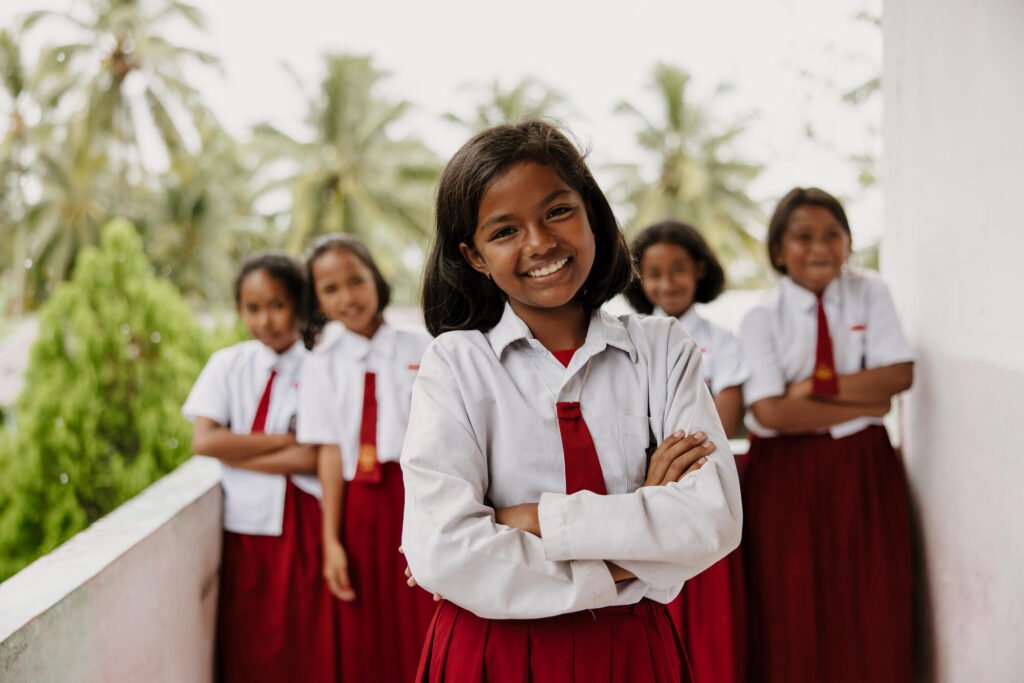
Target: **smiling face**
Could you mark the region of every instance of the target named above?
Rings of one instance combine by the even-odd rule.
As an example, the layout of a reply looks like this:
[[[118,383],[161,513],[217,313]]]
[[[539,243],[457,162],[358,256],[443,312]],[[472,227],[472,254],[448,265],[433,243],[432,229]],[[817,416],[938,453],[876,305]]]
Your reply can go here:
[[[595,257],[595,240],[583,199],[551,167],[533,162],[522,162],[510,167],[493,181],[481,198],[476,228],[471,244],[460,244],[461,252],[474,269],[491,277],[496,285],[506,294],[514,311],[529,324],[529,316],[541,309],[548,311],[565,307],[577,311],[581,305],[575,299],[590,273]]]
[[[320,255],[310,264],[315,294],[320,307],[327,318],[342,323],[348,330],[371,339],[381,322],[379,297],[372,271],[364,262],[348,249],[332,247]]]
[[[830,282],[841,274],[842,268],[850,254],[851,237],[832,213],[823,206],[804,204],[793,210],[782,237],[776,257],[777,264],[783,266],[787,274],[798,285],[816,294],[823,292]]]
[[[677,244],[669,242],[657,242],[644,250],[640,264],[641,286],[644,294],[651,304],[661,309],[669,316],[678,317],[684,314],[694,303],[698,283],[704,274],[704,263],[695,261],[687,250]]]
[[[252,337],[279,353],[285,352],[299,338],[295,315],[295,307],[284,284],[262,269],[256,269],[245,276],[239,287],[238,311]]]

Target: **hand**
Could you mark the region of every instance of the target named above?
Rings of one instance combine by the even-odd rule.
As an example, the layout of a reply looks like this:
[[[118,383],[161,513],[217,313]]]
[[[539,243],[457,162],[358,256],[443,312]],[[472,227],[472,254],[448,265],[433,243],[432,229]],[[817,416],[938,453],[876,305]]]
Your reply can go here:
[[[541,532],[538,511],[538,503],[527,503],[496,510],[495,518],[498,523],[530,533],[541,538]]]
[[[336,541],[324,543],[324,558],[323,575],[331,593],[341,601],[351,602],[357,598],[349,577],[347,555],[341,543]]]
[[[407,565],[404,572],[407,579],[407,584],[410,588],[414,588],[418,585],[416,581],[411,572],[411,570]],[[438,602],[443,598],[440,594],[435,592],[433,595],[433,601]],[[400,553],[404,554],[404,549],[400,546],[398,549]]]
[[[653,454],[649,463],[645,486],[658,486],[678,481],[688,474],[697,470],[707,462],[707,456],[715,450],[715,444],[709,440],[704,432],[698,432],[686,437],[680,430],[666,438]]]
[[[805,399],[812,398],[813,381],[809,378],[808,379],[803,380],[790,383],[786,388],[786,398]]]
[[[891,403],[887,401],[879,404],[869,404],[864,406],[865,416],[869,417],[882,418],[888,414],[891,408]]]

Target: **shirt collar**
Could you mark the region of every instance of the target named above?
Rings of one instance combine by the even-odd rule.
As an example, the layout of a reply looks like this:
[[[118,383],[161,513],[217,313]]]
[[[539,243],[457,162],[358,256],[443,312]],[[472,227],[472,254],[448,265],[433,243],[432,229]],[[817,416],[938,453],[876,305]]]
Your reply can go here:
[[[817,295],[795,283],[790,277],[786,276],[782,281],[781,285],[786,297],[798,310],[806,312],[815,312],[817,304]],[[841,282],[845,271],[827,285],[824,294],[825,305],[835,305],[840,302]]]
[[[695,305],[692,305],[683,315],[678,317],[678,319],[684,330],[690,331],[698,328],[704,323],[704,319],[698,313]]]
[[[347,329],[343,325],[337,324],[334,334],[336,338],[334,343],[344,345],[346,355],[364,361],[371,353],[378,357],[389,358],[395,355],[396,330],[383,321],[372,338],[368,339]]]
[[[583,348],[592,349],[592,353],[597,353],[607,346],[619,348],[629,354],[632,360],[636,361],[636,349],[629,337],[625,324],[620,319],[598,308],[592,314]],[[507,347],[516,342],[532,339],[533,336],[526,324],[517,316],[507,301],[502,316],[498,323],[485,334],[495,354],[500,358]]]
[[[257,353],[257,362],[259,366],[267,371],[274,369],[280,374],[287,373],[297,368],[307,351],[301,339],[295,342],[287,349],[280,354],[260,342]]]

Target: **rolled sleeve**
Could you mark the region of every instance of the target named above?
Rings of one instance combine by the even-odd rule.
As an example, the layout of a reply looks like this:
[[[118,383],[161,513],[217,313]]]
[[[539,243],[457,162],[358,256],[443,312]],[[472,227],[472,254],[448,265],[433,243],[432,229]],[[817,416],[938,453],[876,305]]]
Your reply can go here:
[[[305,444],[336,444],[340,441],[338,431],[338,417],[332,409],[335,404],[331,379],[329,357],[325,354],[314,354],[306,360],[303,367],[299,389],[299,404],[297,413],[296,440]]]
[[[771,330],[770,312],[765,309],[755,309],[746,316],[741,326],[740,343],[749,375],[743,386],[744,402],[748,406],[764,398],[783,396],[786,390],[786,384],[784,374],[778,360],[780,355],[774,348]]]

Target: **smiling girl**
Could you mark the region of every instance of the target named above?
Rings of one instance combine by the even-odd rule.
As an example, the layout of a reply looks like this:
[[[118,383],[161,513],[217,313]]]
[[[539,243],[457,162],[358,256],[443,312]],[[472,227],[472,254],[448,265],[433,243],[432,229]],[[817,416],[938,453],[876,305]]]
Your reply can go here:
[[[891,397],[911,386],[913,371],[912,353],[902,333],[889,291],[877,276],[845,265],[851,250],[851,232],[845,212],[836,198],[817,188],[795,188],[779,202],[769,225],[768,250],[772,265],[784,277],[744,319],[740,336],[751,375],[744,387],[751,437],[750,461],[744,482],[744,499],[748,511],[744,542],[750,604],[751,676],[754,681],[911,681],[911,579],[909,519],[906,484],[901,462],[891,446],[881,418],[889,411]]]
[[[485,130],[466,143],[446,166],[437,191],[437,234],[424,277],[424,308],[428,329],[437,336],[423,358],[402,458],[407,494],[403,545],[415,580],[443,596],[423,651],[419,679],[432,681],[613,680],[679,681],[687,670],[664,604],[677,595],[683,582],[737,546],[741,513],[735,467],[699,366],[699,350],[672,319],[607,315],[599,306],[627,286],[632,274],[628,250],[609,205],[575,146],[555,127],[535,119]]]
[[[308,259],[311,344],[319,340],[328,320],[338,325],[336,335],[325,337],[306,363],[302,384],[298,431],[298,441],[318,446],[318,472],[323,491],[324,578],[339,601],[341,681],[408,681],[415,673],[421,644],[434,606],[430,595],[421,590],[410,591],[406,586],[405,564],[399,552],[404,493],[398,461],[408,418],[412,385],[429,338],[424,334],[393,328],[384,321],[383,312],[389,302],[390,289],[365,246],[353,236],[332,233],[313,242]]]
[[[304,278],[300,267],[287,255],[271,252],[252,257],[244,263],[235,285],[237,310],[253,339],[213,353],[181,410],[193,423],[192,451],[221,460],[224,498],[223,538],[217,622],[218,681],[334,680],[336,676],[334,649],[336,640],[331,599],[320,577],[320,509],[313,448],[298,444],[292,431],[296,414],[299,374],[307,353],[299,339]]]

